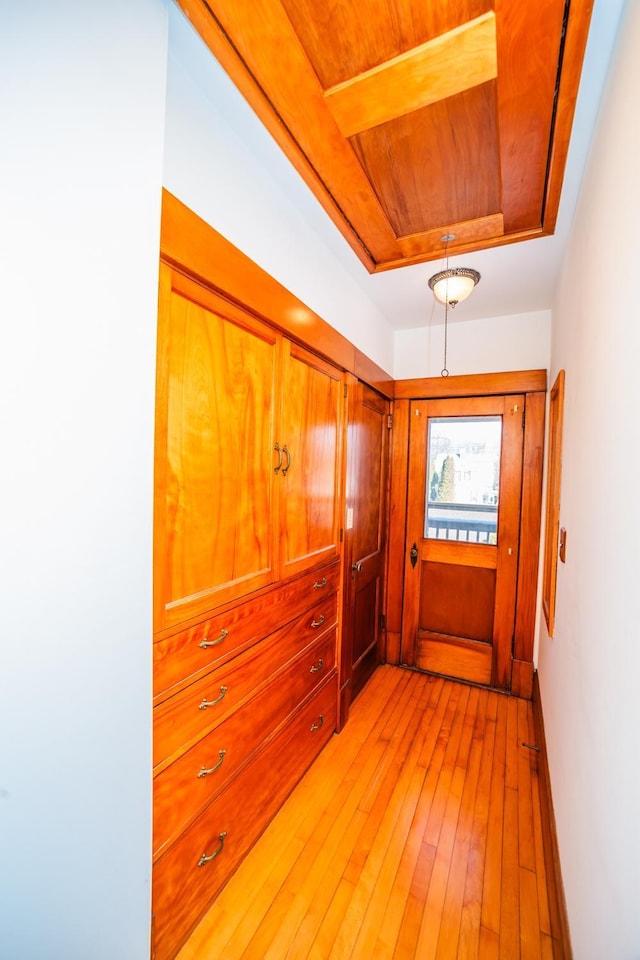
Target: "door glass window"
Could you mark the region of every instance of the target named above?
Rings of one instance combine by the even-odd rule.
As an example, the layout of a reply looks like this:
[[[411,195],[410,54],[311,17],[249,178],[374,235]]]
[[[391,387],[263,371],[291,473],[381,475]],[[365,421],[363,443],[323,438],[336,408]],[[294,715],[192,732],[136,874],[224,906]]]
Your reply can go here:
[[[426,488],[425,537],[497,545],[497,517],[499,497],[499,476],[502,424],[501,416],[486,417],[430,418],[429,425],[428,458]]]

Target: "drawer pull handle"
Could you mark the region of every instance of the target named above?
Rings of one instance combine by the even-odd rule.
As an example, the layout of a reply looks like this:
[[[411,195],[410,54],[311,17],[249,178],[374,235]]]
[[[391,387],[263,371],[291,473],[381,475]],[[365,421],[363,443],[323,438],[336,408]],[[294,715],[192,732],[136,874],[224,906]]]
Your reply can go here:
[[[282,449],[283,454],[286,454],[287,460],[286,466],[282,470],[282,476],[286,477],[287,473],[291,466],[291,455],[286,445],[284,445]]]
[[[318,722],[313,722],[310,728],[310,731],[313,732],[319,729],[323,726],[324,720],[324,715],[319,715]]]
[[[316,590],[324,588],[327,584],[327,578],[323,577],[321,581],[316,581],[313,585],[313,589],[317,589]]]
[[[319,619],[318,620],[312,619],[310,626],[315,629],[324,624],[325,620],[325,619],[324,615],[320,615]]]
[[[227,832],[224,831],[219,834],[220,843],[218,847],[211,855],[207,855],[203,854],[198,862],[198,867],[200,867],[216,858],[222,851],[224,846],[224,842],[227,836]]]
[[[203,765],[201,769],[196,776],[199,778],[203,778],[208,775],[213,773],[220,768],[224,760],[226,753],[226,749],[219,749],[219,759],[211,768],[207,768]]]
[[[211,706],[213,706],[222,701],[226,693],[228,688],[225,686],[220,686],[220,695],[212,701],[207,701],[205,696],[199,706],[199,710],[204,710]]]
[[[228,635],[228,631],[221,629],[220,635],[217,639],[210,641],[205,636],[199,645],[202,648],[206,649],[206,648],[218,645],[223,642]]]
[[[313,673],[321,671],[323,669],[324,663],[322,658],[319,658],[317,664],[313,664],[310,669],[310,673]]]
[[[274,467],[274,472],[277,476],[282,466],[283,460],[283,453],[278,442],[274,446],[274,452],[277,452],[279,456],[279,460],[278,464]]]

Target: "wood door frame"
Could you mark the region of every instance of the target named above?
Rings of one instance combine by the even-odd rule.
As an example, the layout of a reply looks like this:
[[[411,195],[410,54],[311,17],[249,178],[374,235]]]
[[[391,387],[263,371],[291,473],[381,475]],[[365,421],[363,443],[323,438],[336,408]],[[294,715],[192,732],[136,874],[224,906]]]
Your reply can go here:
[[[353,411],[360,403],[363,388],[373,389],[366,381],[362,381],[350,374],[345,374],[345,396],[346,410],[344,418],[344,435],[343,443],[345,467],[343,474],[345,485],[343,504],[344,529],[341,610],[339,636],[339,684],[338,731],[347,723],[352,698],[354,593],[351,569],[353,560],[354,530],[346,524],[346,511],[351,505],[347,493],[354,482],[355,459],[350,455],[348,442],[349,427],[353,422]],[[383,480],[384,500],[380,507],[383,512],[383,569],[380,602],[380,609],[383,613],[386,604],[388,561],[389,523],[389,506],[390,490],[389,481],[391,458],[391,443],[389,439],[386,450]],[[378,626],[377,654],[379,663],[386,662],[386,627]],[[389,398],[376,391],[387,406],[389,412]]]
[[[524,393],[525,420],[523,475],[520,526],[520,546],[513,649],[512,694],[530,699],[532,694],[533,674],[533,655],[537,609],[542,492],[542,473],[547,375],[545,370],[527,370],[501,373],[395,381],[392,437],[386,603],[387,640],[386,659],[389,663],[401,664],[402,596],[405,568],[405,542],[407,518],[407,490],[409,443],[409,400],[484,396],[515,393]]]

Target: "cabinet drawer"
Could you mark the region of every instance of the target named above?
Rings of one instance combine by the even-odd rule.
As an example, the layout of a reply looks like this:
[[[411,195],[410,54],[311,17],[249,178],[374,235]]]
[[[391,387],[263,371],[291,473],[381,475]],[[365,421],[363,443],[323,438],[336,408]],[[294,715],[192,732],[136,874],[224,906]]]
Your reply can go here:
[[[333,629],[301,654],[270,684],[173,763],[158,774],[154,781],[154,851],[156,855],[220,792],[247,759],[286,719],[296,708],[334,670],[336,637]]]
[[[317,694],[257,756],[252,764],[232,781],[228,789],[216,799],[155,865],[153,873],[153,907],[155,922],[155,960],[167,960],[173,956],[225,882],[276,812],[319,751],[330,738],[336,726],[337,680],[335,674]],[[214,858],[202,864],[203,857],[210,857],[217,852]]]
[[[168,637],[157,640],[154,644],[154,698],[158,701],[220,665],[329,595],[337,591],[339,582],[339,565],[335,563],[283,585]],[[202,642],[212,646],[201,647]]]
[[[316,605],[258,644],[155,707],[154,712],[154,766],[187,748],[216,726],[263,686],[302,649],[337,623],[337,597],[332,595]]]

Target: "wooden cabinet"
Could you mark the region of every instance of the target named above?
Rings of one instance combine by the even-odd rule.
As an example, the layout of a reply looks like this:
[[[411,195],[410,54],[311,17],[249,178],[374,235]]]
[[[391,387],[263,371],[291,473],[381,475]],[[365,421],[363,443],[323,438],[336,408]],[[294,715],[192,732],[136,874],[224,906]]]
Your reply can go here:
[[[340,518],[344,402],[341,372],[236,305],[163,263],[159,302],[154,569],[154,948],[156,960],[169,960],[336,727],[338,690],[336,646],[340,569]]]
[[[337,557],[341,468],[342,372],[282,337],[277,331],[162,263],[160,281],[156,436],[154,625],[157,633],[281,579]]]

